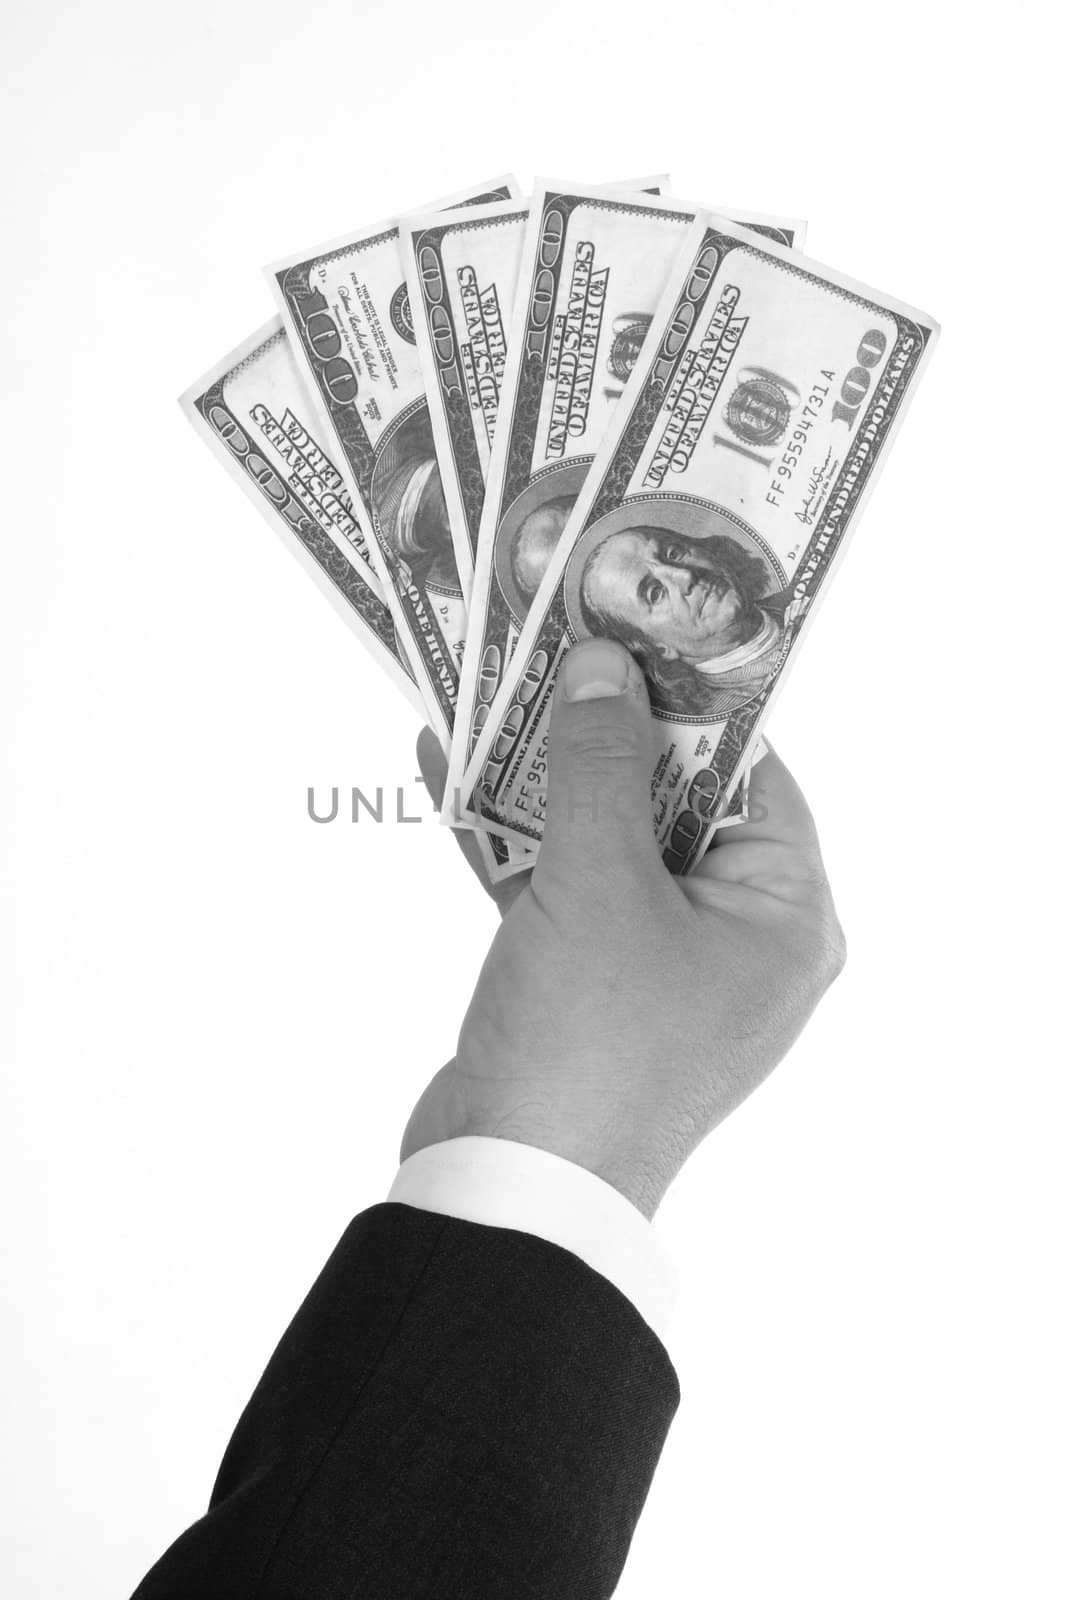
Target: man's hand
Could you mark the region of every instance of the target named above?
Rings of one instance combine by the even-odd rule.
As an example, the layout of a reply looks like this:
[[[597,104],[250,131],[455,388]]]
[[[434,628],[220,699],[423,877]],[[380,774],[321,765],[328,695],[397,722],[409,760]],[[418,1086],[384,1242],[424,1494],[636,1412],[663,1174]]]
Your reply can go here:
[[[412,1114],[402,1143],[402,1160],[427,1144],[462,1135],[491,1135],[542,1147],[597,1173],[651,1217],[673,1178],[699,1142],[765,1078],[790,1047],[844,961],[844,947],[810,814],[792,777],[772,752],[752,770],[749,821],[723,830],[694,874],[673,879],[662,863],[650,819],[652,723],[643,677],[632,657],[610,640],[574,645],[565,658],[554,700],[549,743],[549,793],[544,839],[532,876],[507,882],[495,896],[504,913],[463,1023],[455,1058],[434,1077]],[[441,762],[423,761],[426,780],[439,797]]]

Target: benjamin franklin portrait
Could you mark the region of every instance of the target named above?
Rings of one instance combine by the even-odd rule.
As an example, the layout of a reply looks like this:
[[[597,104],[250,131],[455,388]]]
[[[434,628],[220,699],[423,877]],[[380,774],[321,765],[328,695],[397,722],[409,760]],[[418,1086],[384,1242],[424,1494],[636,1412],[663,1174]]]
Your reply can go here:
[[[557,497],[534,507],[519,524],[511,546],[511,570],[516,592],[525,601],[525,611],[529,610],[576,500],[574,494]]]
[[[516,623],[521,625],[529,612],[585,480],[591,458],[584,457],[538,473],[502,512],[493,549],[493,560],[496,582]]]
[[[380,451],[374,469],[371,486],[371,500],[378,529],[396,559],[406,567],[415,585],[458,595],[460,588],[447,511],[427,413],[422,407],[400,425]]]
[[[767,687],[781,661],[790,631],[779,586],[762,556],[726,534],[712,533],[700,538],[659,526],[640,524],[611,533],[594,545],[581,566],[577,595],[582,619],[590,634],[613,637],[625,645],[642,664],[654,703],[666,711],[709,717],[730,713]]]

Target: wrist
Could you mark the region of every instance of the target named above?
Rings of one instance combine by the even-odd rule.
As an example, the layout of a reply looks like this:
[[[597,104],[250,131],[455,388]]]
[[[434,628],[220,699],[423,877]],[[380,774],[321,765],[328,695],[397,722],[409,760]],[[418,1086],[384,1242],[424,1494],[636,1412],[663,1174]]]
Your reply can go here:
[[[447,1138],[477,1137],[490,1138],[531,1147],[580,1167],[613,1189],[651,1221],[663,1198],[674,1174],[668,1175],[649,1158],[634,1150],[608,1149],[586,1139],[574,1130],[550,1127],[513,1117],[491,1119],[468,1118],[447,1134]]]
[[[410,1118],[401,1144],[401,1162],[431,1145],[463,1137],[490,1138],[529,1146],[577,1165],[612,1187],[650,1221],[678,1170],[656,1148],[651,1136],[639,1139],[620,1132],[618,1125],[602,1124],[582,1115],[582,1107],[547,1106],[530,1095],[518,1102],[516,1085],[484,1079],[472,1081],[456,1070],[455,1059],[440,1070],[426,1088]]]

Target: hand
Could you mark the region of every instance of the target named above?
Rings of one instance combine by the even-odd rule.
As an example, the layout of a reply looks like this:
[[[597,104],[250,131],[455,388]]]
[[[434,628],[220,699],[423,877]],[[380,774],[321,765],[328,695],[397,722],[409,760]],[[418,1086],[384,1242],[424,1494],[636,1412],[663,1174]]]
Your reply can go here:
[[[692,875],[674,879],[662,864],[651,821],[652,722],[644,681],[636,662],[614,641],[596,640],[572,647],[563,663],[551,716],[547,817],[543,842],[531,878],[507,882],[496,896],[504,912],[462,1026],[455,1058],[436,1075],[416,1105],[403,1139],[402,1160],[427,1144],[466,1134],[490,1135],[543,1147],[600,1175],[651,1217],[669,1184],[701,1140],[763,1080],[788,1050],[844,961],[844,941],[827,884],[812,819],[797,785],[773,752],[752,769],[749,821],[724,829]],[[440,794],[440,766],[426,780]]]

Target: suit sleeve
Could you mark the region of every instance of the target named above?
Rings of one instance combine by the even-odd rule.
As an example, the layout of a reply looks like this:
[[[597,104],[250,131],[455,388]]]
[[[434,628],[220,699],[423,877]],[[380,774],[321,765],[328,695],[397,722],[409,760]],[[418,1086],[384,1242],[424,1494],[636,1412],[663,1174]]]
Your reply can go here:
[[[577,1257],[539,1237],[384,1203],[353,1220],[276,1350],[227,1447],[207,1514],[181,1536],[136,1589],[139,1600],[508,1600],[592,1600],[613,1594],[679,1397],[676,1375],[663,1346],[625,1296]]]

